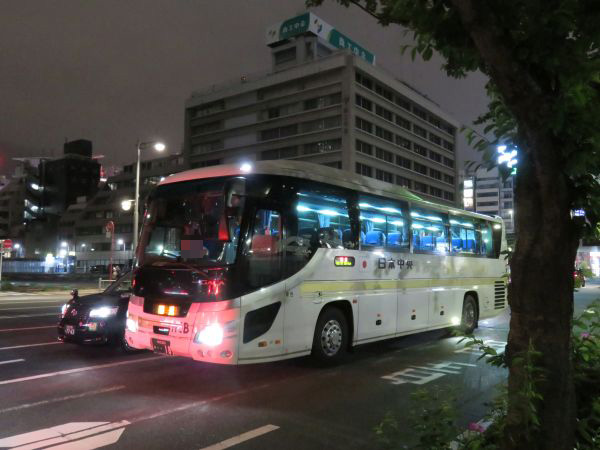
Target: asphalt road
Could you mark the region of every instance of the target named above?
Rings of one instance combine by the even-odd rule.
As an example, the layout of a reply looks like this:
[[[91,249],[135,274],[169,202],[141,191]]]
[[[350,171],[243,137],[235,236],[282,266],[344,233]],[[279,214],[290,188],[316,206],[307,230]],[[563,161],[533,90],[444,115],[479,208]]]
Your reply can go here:
[[[180,358],[161,357],[150,353],[125,354],[113,347],[85,347],[57,342],[55,326],[59,309],[67,297],[62,295],[0,295],[0,447],[90,449],[111,445],[116,448],[250,449],[366,449],[379,448],[373,430],[388,411],[396,412],[408,440],[412,433],[405,419],[411,408],[410,394],[421,387],[435,387],[458,395],[461,421],[464,425],[482,418],[485,410],[484,403],[494,396],[497,385],[506,378],[506,372],[478,361],[479,354],[457,346],[457,339],[438,331],[358,347],[343,364],[334,368],[320,369],[309,358],[259,365],[234,367],[203,364]],[[508,312],[497,318],[482,322],[476,334],[499,348],[504,347],[508,329]],[[600,297],[600,285],[589,285],[576,294],[576,308],[579,312],[594,299]]]

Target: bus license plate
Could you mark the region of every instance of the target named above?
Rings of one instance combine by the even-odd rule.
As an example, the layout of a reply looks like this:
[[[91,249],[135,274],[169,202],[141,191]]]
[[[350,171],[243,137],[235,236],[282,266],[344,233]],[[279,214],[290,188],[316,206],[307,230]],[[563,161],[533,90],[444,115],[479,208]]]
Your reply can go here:
[[[156,353],[164,354],[168,355],[172,355],[172,352],[170,348],[170,341],[166,340],[154,339],[152,339],[152,343],[153,351]]]
[[[64,333],[67,335],[73,335],[75,334],[75,330],[73,325],[65,325]]]

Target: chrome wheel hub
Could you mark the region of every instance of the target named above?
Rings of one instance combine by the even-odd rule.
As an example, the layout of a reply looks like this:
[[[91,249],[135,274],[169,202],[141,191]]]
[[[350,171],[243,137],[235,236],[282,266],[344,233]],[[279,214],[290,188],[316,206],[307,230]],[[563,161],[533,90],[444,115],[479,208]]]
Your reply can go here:
[[[326,322],[322,330],[321,337],[321,346],[324,353],[328,356],[333,356],[341,349],[343,335],[341,326],[339,322],[333,319]]]

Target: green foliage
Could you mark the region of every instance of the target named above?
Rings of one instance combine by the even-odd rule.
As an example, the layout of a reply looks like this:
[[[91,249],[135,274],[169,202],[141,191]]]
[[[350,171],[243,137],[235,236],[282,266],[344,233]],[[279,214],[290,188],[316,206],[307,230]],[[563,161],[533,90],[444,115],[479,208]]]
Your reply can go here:
[[[410,395],[411,405],[406,419],[410,427],[410,434],[403,433],[398,419],[395,414],[388,412],[381,423],[375,429],[375,433],[378,440],[384,447],[392,449],[397,448],[411,448],[417,450],[445,450],[450,448],[449,444],[461,433],[456,423],[456,417],[457,413],[455,405],[457,401],[455,393],[447,389],[437,388],[431,389],[418,389]]]
[[[13,284],[13,283],[6,281],[2,281],[1,285],[0,286],[0,290],[5,291],[13,291],[15,287]]]

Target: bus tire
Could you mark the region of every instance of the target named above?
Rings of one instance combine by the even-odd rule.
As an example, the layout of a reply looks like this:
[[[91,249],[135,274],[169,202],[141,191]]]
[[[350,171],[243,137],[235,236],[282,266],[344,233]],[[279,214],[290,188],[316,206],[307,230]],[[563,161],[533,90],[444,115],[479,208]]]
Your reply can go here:
[[[479,314],[476,300],[471,294],[467,294],[464,299],[463,306],[461,324],[461,330],[466,334],[471,334],[478,326],[478,318]]]
[[[345,355],[348,347],[348,341],[349,335],[346,317],[340,309],[333,307],[328,307],[320,315],[315,328],[312,350],[312,356],[316,358],[319,362],[326,364],[334,364],[340,362]]]

